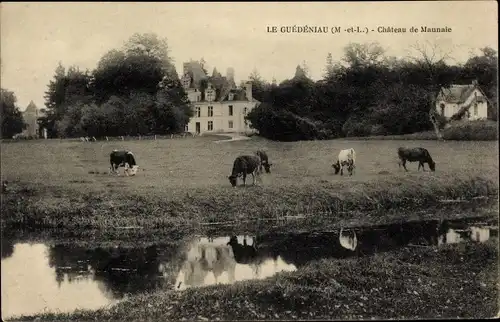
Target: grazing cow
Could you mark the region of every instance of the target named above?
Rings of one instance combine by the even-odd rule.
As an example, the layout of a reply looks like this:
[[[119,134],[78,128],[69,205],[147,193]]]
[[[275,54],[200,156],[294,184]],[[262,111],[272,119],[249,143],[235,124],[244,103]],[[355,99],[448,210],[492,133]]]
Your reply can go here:
[[[247,174],[252,174],[253,180],[253,185],[255,185],[256,176],[259,177],[261,173],[261,160],[259,156],[253,155],[241,155],[243,156],[238,156],[235,160],[233,164],[232,174],[228,178],[232,186],[236,188],[237,182],[237,178],[241,176],[243,179],[243,184],[246,185],[246,178]]]
[[[356,155],[354,150],[355,149],[351,148],[349,149],[345,149],[340,151],[338,157],[337,162],[333,164],[332,165],[332,166],[335,170],[335,174],[338,174],[340,170],[340,174],[343,175],[343,170],[345,165],[346,166],[350,176],[352,175],[355,168],[355,159]]]
[[[261,150],[259,150],[254,153],[260,158],[261,162],[260,170],[262,173],[262,167],[263,165],[266,173],[270,173],[270,168],[272,165],[272,163],[269,163],[269,160],[266,152]]]
[[[435,163],[429,153],[427,149],[419,147],[412,148],[398,147],[398,155],[400,162],[398,163],[399,167],[403,166],[406,171],[408,171],[406,167],[406,162],[414,162],[418,161],[419,163],[417,172],[422,166],[423,171],[425,171],[424,167],[424,163],[427,163],[431,171],[435,171]]]
[[[138,164],[137,166],[136,161],[132,152],[123,150],[113,150],[110,155],[111,173],[115,173],[118,174],[118,167],[124,167],[126,176],[132,175],[132,176],[136,174],[138,169]]]

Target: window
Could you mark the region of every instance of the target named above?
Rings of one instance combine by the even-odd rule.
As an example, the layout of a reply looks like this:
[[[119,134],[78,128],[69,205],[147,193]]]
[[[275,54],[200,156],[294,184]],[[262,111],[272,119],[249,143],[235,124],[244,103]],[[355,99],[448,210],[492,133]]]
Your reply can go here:
[[[213,121],[208,121],[208,131],[213,131]]]
[[[187,75],[185,75],[183,81],[183,85],[185,88],[189,88],[191,81],[190,77]]]
[[[228,122],[228,128],[231,129],[233,128],[233,121],[231,120],[229,121]]]
[[[229,93],[228,96],[228,100],[231,101],[234,99],[234,93]]]
[[[213,117],[213,106],[208,106],[208,117]]]
[[[474,105],[474,116],[477,116],[478,114],[478,106],[476,102]]]
[[[233,116],[233,105],[229,105],[228,109],[229,107],[229,116]]]
[[[243,114],[246,115],[247,115],[247,107],[245,107],[243,111]]]
[[[441,115],[445,116],[444,115],[445,111],[445,106],[442,102],[440,105],[441,111]]]
[[[195,113],[196,117],[201,117],[201,110],[199,106],[195,108]]]
[[[187,132],[189,131],[188,125],[185,125],[185,130],[184,128],[185,132]]]
[[[215,97],[215,93],[214,90],[210,89],[207,89],[205,92],[205,96],[206,100],[210,102],[211,101],[213,101]]]

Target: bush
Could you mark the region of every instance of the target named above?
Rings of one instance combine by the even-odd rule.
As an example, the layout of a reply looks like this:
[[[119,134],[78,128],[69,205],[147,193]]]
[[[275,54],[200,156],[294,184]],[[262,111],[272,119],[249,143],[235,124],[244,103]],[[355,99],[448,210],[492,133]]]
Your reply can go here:
[[[494,121],[488,120],[478,120],[476,121],[466,121],[454,123],[443,131],[443,138],[446,140],[476,140],[480,141],[487,140],[498,140],[498,123]]]

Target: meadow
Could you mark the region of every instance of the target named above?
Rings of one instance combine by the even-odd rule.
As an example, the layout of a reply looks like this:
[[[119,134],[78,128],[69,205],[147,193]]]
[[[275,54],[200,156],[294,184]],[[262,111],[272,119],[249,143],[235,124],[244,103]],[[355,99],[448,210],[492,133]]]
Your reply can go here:
[[[1,217],[4,225],[14,224],[47,227],[67,227],[104,228],[123,226],[139,226],[147,228],[157,228],[185,223],[237,221],[300,215],[326,216],[330,221],[384,219],[388,209],[427,207],[442,200],[484,197],[496,197],[498,190],[498,141],[447,141],[443,142],[431,141],[344,140],[308,141],[281,143],[254,137],[250,140],[215,143],[220,137],[208,136],[195,138],[152,140],[83,142],[64,140],[29,141],[2,144],[2,179],[8,181],[10,193],[4,194],[3,209],[7,215]],[[247,187],[232,188],[228,180],[234,159],[240,154],[252,154],[257,148],[267,151],[272,165],[271,174],[264,174],[256,186],[252,186],[252,176],[247,177]],[[421,146],[428,149],[436,162],[436,172],[417,172],[417,163],[408,164],[409,173],[398,167],[397,148],[401,146]],[[109,175],[109,153],[114,149],[127,149],[133,151],[140,167],[138,174],[132,177]],[[352,177],[335,175],[331,166],[339,150],[352,147],[356,149],[357,167]],[[382,216],[367,216],[368,211],[384,212]]]
[[[164,242],[180,245],[194,234],[223,236],[248,233],[322,231],[341,226],[378,224],[427,219],[447,219],[485,215],[494,220],[498,215],[498,141],[444,141],[336,140],[281,143],[254,137],[248,140],[215,143],[220,137],[209,136],[181,139],[81,142],[74,140],[54,140],[2,143],[2,179],[8,182],[6,191],[2,193],[2,236],[9,229],[15,236],[27,228],[42,228],[39,239],[89,246],[154,244]],[[63,320],[123,320],[146,319],[158,320],[277,319],[351,319],[355,318],[492,317],[498,310],[498,239],[493,237],[486,243],[470,242],[440,246],[407,247],[366,257],[313,261],[295,272],[282,272],[268,279],[239,282],[229,286],[215,285],[181,292],[162,290],[134,296],[113,306],[95,311],[84,310],[66,314],[43,313],[20,319]],[[228,179],[235,156],[253,153],[257,148],[267,151],[272,164],[271,174],[264,174],[257,186],[252,186],[251,175],[245,187],[232,188]],[[397,148],[402,145],[427,147],[436,163],[436,172],[417,172],[417,163],[407,164],[409,173],[398,167]],[[127,149],[133,151],[140,167],[138,174],[132,177],[109,175],[109,153],[114,149]],[[352,177],[335,175],[331,166],[339,150],[353,146],[357,154],[357,169]]]

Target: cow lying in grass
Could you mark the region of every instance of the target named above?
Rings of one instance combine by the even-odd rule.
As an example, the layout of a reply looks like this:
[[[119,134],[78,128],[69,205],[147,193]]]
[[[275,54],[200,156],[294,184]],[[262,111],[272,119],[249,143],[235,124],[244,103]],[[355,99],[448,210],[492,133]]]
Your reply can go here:
[[[343,172],[344,166],[347,166],[347,169],[350,176],[352,175],[355,168],[355,159],[356,155],[354,149],[350,148],[351,149],[345,149],[340,151],[336,163],[332,164],[332,166],[335,170],[335,174],[338,174],[340,170],[340,174],[343,175]]]
[[[138,164],[137,166],[136,161],[132,152],[123,150],[113,150],[110,155],[110,162],[111,166],[110,169],[110,173],[118,174],[119,176],[118,170],[120,166],[125,168],[124,172],[126,176],[132,175],[132,176],[136,174],[138,169]]]
[[[261,160],[259,156],[253,155],[243,155],[238,157],[234,160],[232,172],[228,178],[232,186],[235,187],[237,184],[237,178],[242,176],[243,180],[243,185],[246,185],[246,178],[247,174],[252,174],[253,180],[253,185],[255,185],[256,175],[258,178],[261,174]]]
[[[422,166],[423,171],[425,171],[424,167],[424,163],[427,163],[431,171],[435,171],[435,163],[429,153],[427,149],[419,147],[415,148],[411,148],[399,147],[398,150],[399,164],[399,169],[402,165],[407,172],[408,170],[406,167],[406,162],[414,162],[418,161],[419,163],[417,172]]]
[[[261,165],[260,170],[262,173],[262,165],[264,168],[266,173],[270,173],[270,168],[272,165],[272,163],[269,163],[269,160],[266,152],[261,150],[257,150],[255,154],[261,159]]]

